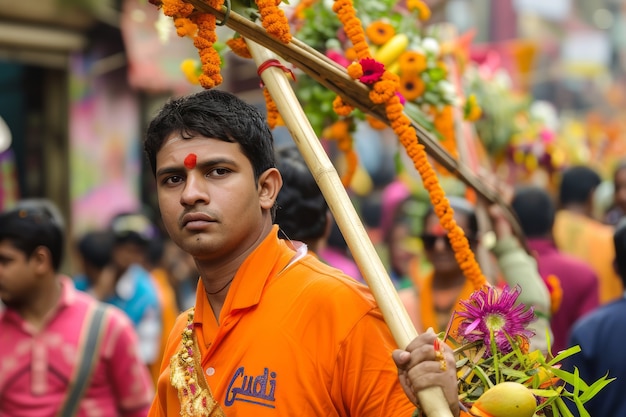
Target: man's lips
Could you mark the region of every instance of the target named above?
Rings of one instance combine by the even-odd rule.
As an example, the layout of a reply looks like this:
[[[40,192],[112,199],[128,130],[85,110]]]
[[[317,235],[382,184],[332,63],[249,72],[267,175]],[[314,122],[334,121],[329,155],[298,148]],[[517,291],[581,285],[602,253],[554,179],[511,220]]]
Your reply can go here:
[[[209,215],[204,213],[194,212],[196,213],[188,213],[183,216],[181,220],[181,224],[183,228],[190,228],[195,229],[204,227],[209,223],[215,222],[215,219]]]

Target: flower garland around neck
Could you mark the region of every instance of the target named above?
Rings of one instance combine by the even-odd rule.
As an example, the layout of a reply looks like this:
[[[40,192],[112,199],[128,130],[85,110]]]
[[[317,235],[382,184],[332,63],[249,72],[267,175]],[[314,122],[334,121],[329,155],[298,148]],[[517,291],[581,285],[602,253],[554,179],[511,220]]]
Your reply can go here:
[[[177,389],[181,408],[181,417],[224,417],[225,415],[218,404],[215,400],[207,384],[201,384],[200,382],[204,375],[201,370],[196,369],[196,364],[200,363],[199,352],[194,351],[195,342],[194,341],[193,330],[194,316],[195,310],[192,308],[188,313],[188,319],[183,331],[180,345],[180,349],[170,360],[170,384]]]
[[[222,83],[220,54],[214,47],[217,40],[216,29],[217,24],[215,15],[194,10],[194,6],[182,0],[148,0],[153,4],[161,6],[165,15],[171,17],[177,30],[177,35],[181,37],[191,37],[199,54],[201,67],[201,73],[197,80],[203,88],[208,89],[214,88]],[[292,37],[289,24],[284,12],[279,6],[280,1],[272,0],[256,0],[256,2],[262,25],[269,34],[284,43],[289,43]],[[225,0],[207,0],[207,4],[216,9],[220,9]],[[241,56],[245,55],[241,46],[242,39],[233,43],[238,50],[232,49],[235,53]],[[186,75],[191,71],[187,70]]]
[[[384,104],[389,124],[398,137],[421,177],[442,227],[446,230],[457,261],[464,274],[478,290],[489,283],[482,272],[462,228],[455,222],[453,210],[438,179],[436,172],[428,158],[424,146],[418,142],[417,133],[410,120],[404,112],[403,98],[398,94],[400,80],[397,75],[385,69],[374,81],[369,77],[365,82],[363,78],[366,74],[365,67],[375,67],[368,61],[373,61],[366,39],[366,35],[351,0],[334,0],[333,9],[343,26],[345,32],[352,43],[359,61],[351,64],[348,68],[348,74],[353,78],[372,85],[370,92],[370,98],[374,104]],[[341,109],[344,113],[348,110],[344,106],[338,105],[333,108]]]

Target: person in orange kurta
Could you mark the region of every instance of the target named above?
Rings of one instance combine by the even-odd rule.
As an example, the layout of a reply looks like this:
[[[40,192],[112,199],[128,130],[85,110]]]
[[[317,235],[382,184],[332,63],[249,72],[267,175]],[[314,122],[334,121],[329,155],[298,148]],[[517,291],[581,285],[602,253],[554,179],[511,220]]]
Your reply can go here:
[[[175,243],[193,256],[200,275],[195,306],[179,317],[168,340],[157,388],[157,395],[148,414],[152,417],[227,416],[410,416],[416,405],[415,392],[435,386],[441,387],[452,416],[459,416],[459,409],[454,357],[447,345],[440,360],[433,346],[434,334],[425,333],[415,338],[405,351],[398,349],[368,288],[307,254],[306,247],[280,239],[273,221],[275,201],[282,184],[281,176],[275,165],[272,136],[264,119],[254,107],[223,91],[206,90],[167,103],[149,125],[144,146],[156,179],[158,200],[164,226]],[[407,379],[408,372],[424,376],[409,385]]]
[[[613,226],[604,224],[593,217],[593,201],[594,191],[601,182],[601,177],[591,168],[584,166],[575,166],[569,168],[562,174],[558,197],[559,209],[556,214],[553,230],[553,234],[556,245],[561,251],[585,262],[593,269],[598,277],[600,304],[605,304],[615,300],[621,298],[624,290],[622,282],[615,270],[613,264],[615,253],[613,242]]]
[[[468,300],[475,289],[470,281],[466,279],[461,268],[456,260],[445,231],[441,226],[432,206],[424,217],[424,231],[421,237],[427,258],[432,266],[432,272],[415,279],[414,288],[401,289],[398,293],[416,328],[420,331],[430,328],[438,333],[447,331],[454,337],[462,320],[454,312],[460,308],[459,300]],[[530,340],[530,347],[547,353],[549,342],[552,338],[549,324],[550,302],[548,289],[539,274],[535,260],[523,250],[513,233],[510,224],[499,207],[494,205],[487,209],[498,241],[491,249],[499,268],[501,276],[498,280],[498,285],[519,286],[522,290],[518,301],[534,309],[536,319],[528,327],[534,334]],[[454,219],[464,231],[474,252],[479,242],[477,219],[474,206],[468,200],[458,197],[448,197],[454,212]]]

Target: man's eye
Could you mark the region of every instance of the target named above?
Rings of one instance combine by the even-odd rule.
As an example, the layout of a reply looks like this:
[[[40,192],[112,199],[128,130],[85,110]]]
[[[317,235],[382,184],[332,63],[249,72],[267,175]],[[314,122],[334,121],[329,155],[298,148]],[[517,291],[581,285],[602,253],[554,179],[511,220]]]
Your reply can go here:
[[[181,176],[169,176],[171,177],[167,177],[163,182],[165,184],[176,184],[182,181],[183,180]]]
[[[214,176],[222,176],[226,175],[231,172],[229,169],[225,168],[213,168],[209,173],[209,175]]]

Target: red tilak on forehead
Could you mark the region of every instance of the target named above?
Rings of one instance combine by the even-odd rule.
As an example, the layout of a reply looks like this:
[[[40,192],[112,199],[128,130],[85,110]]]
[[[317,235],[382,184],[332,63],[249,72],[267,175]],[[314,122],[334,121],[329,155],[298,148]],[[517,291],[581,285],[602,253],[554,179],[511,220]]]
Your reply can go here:
[[[192,169],[196,167],[197,159],[197,158],[196,154],[192,153],[191,153],[187,155],[184,160],[184,166],[188,169]]]
[[[433,225],[430,231],[433,234],[440,235],[444,235],[446,234],[446,230],[444,228],[441,224],[438,223]]]

